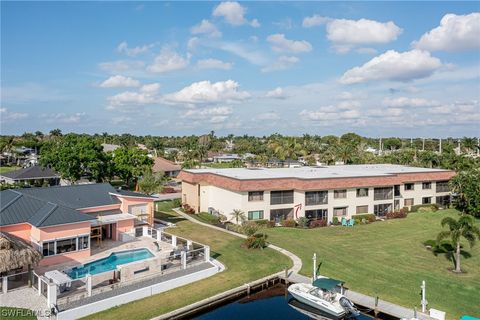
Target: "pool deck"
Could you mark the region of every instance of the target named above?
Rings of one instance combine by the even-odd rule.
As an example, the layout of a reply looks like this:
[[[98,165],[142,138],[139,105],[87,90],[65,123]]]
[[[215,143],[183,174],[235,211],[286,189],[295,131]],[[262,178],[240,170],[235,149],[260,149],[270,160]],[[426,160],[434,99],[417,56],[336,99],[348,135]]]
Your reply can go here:
[[[85,264],[96,260],[104,258],[115,252],[135,249],[146,248],[150,250],[156,257],[165,258],[174,248],[172,245],[164,242],[158,242],[162,250],[158,251],[153,239],[148,237],[139,237],[129,242],[113,241],[103,241],[100,246],[92,246],[91,251],[91,256],[86,259],[75,261],[71,261],[67,263],[39,267],[35,268],[35,272],[42,276],[45,272],[53,270],[64,270],[81,264]]]

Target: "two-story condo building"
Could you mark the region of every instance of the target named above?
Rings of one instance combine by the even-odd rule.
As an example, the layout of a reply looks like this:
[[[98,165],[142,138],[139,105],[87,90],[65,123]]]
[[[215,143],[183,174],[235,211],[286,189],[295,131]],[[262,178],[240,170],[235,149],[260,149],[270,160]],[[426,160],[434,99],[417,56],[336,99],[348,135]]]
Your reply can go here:
[[[231,212],[235,209],[241,209],[250,220],[264,219],[278,221],[285,219],[297,219],[304,216],[310,219],[325,219],[331,222],[334,217],[349,218],[357,214],[373,213],[380,217],[389,212],[414,205],[436,203],[444,206],[450,203],[449,180],[456,174],[452,171],[439,169],[423,168],[384,164],[373,164],[371,165],[349,165],[293,168],[266,168],[198,169],[184,170],[177,177],[182,180],[182,202],[194,208],[196,212],[217,212],[231,218]]]
[[[153,221],[153,210],[155,198],[139,193],[114,189],[109,183],[79,185],[5,190],[0,192],[0,231],[15,235],[36,247],[44,255],[40,265],[48,265],[81,260],[91,256],[91,247],[106,240],[122,241],[133,232],[136,225],[146,224],[151,225]]]

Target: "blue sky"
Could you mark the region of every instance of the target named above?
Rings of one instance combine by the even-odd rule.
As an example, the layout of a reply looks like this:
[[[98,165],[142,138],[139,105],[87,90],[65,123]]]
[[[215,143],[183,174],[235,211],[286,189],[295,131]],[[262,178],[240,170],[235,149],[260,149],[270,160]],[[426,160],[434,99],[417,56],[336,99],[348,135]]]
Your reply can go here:
[[[480,135],[480,6],[477,2],[150,2],[1,2],[1,97],[0,114],[2,134],[18,134],[27,131],[61,129],[65,132],[99,132],[168,135],[200,134],[214,130],[219,134],[243,134],[262,135],[277,132],[284,134],[339,134],[352,131],[369,136],[413,136],[436,137]]]

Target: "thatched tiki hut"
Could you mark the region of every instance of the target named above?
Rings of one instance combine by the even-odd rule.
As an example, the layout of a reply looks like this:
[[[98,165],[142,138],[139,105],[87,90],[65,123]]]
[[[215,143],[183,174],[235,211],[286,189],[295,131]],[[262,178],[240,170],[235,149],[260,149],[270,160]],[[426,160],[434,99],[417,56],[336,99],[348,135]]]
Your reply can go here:
[[[6,232],[0,232],[0,274],[7,274],[9,271],[27,267],[29,272],[29,285],[31,285],[31,268],[37,265],[42,258],[41,254],[22,239]]]

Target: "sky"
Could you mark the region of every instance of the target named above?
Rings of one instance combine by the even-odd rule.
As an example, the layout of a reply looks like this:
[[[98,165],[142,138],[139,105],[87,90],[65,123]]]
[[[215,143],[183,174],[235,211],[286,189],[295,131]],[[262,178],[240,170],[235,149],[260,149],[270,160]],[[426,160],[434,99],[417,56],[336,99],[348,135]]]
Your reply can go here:
[[[436,137],[480,136],[480,2],[60,2],[9,2],[1,1],[1,85],[0,126],[2,134],[16,134],[60,128],[64,132],[93,133],[128,133],[140,135],[179,135],[204,134],[214,130],[218,135],[245,134],[260,136],[275,133],[291,135],[311,134],[324,135],[354,132],[365,136]]]

